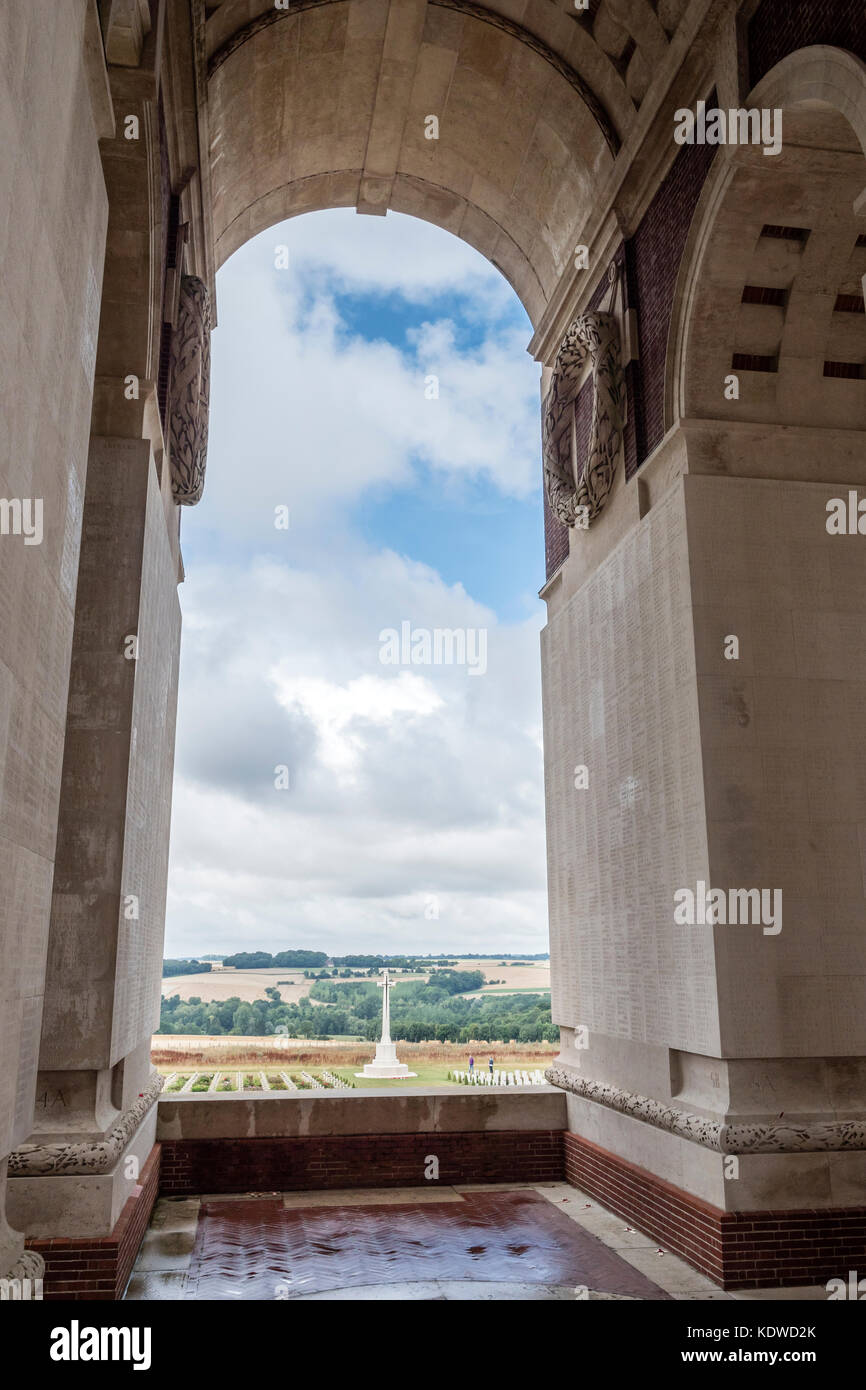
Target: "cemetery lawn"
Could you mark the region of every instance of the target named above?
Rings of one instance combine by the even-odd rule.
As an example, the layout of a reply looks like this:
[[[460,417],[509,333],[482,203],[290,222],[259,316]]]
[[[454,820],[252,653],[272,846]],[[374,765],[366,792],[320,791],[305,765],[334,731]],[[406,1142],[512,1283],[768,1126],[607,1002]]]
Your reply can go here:
[[[388,1079],[358,1077],[354,1073],[362,1067],[349,1068],[342,1066],[333,1069],[338,1074],[353,1081],[356,1088],[396,1088],[441,1086],[458,1087],[459,1083],[449,1080],[449,1074],[456,1070],[468,1071],[468,1051],[461,1060],[443,1064],[414,1059],[408,1053],[403,1057],[398,1044],[398,1060],[406,1062],[417,1075],[413,1077]],[[509,1071],[517,1069],[529,1072],[549,1065],[555,1054],[541,1062],[536,1051],[535,1055],[524,1057],[517,1053],[510,1053],[501,1059],[503,1069]],[[475,1051],[476,1070],[487,1070],[487,1059],[490,1054]],[[493,1047],[494,1067],[498,1068],[501,1064]]]

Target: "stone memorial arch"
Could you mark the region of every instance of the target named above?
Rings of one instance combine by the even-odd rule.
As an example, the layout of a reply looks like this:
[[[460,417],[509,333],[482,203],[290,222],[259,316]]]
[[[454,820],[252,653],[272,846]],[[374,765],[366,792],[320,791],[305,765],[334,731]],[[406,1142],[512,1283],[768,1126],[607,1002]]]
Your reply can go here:
[[[470,242],[507,276],[533,321],[532,353],[542,364],[547,626],[542,640],[553,1008],[563,1047],[549,1078],[568,1097],[564,1150],[568,1176],[722,1282],[806,1282],[866,1256],[858,1230],[866,1203],[866,584],[855,493],[866,495],[866,32],[857,0],[586,0],[6,0],[0,19],[3,442],[0,458],[0,996],[0,1275],[68,1256],[104,1251],[106,1281],[67,1280],[69,1297],[109,1296],[121,1289],[158,1188],[159,1144],[180,1137],[159,1111],[149,1055],[161,973],[179,642],[180,514],[206,487],[209,335],[218,318],[214,271],[251,236],[294,214],[339,206],[424,217]],[[781,112],[782,148],[767,153],[746,119],[735,142],[675,139],[680,112]],[[782,891],[778,921],[680,922],[676,895]],[[855,533],[831,534],[826,507],[842,497]],[[41,544],[22,525],[37,498],[44,509]]]

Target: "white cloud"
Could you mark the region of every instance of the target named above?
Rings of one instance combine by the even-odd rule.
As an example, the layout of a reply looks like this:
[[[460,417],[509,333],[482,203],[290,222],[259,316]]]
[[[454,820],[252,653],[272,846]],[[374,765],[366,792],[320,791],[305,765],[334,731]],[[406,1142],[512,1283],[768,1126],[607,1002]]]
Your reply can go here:
[[[474,313],[497,301],[496,272],[448,234],[402,218],[402,260],[369,229],[356,241],[361,219],[317,230],[313,217],[292,222],[293,269],[282,283],[255,242],[243,248],[220,274],[220,328],[214,340],[211,456],[204,502],[183,523],[188,576],[181,590],[184,623],[167,953],[313,945],[333,950],[544,950],[546,945],[538,639],[541,610],[529,621],[506,625],[459,584],[449,584],[431,567],[363,540],[352,523],[352,506],[368,489],[405,483],[419,457],[447,477],[483,477],[490,489],[521,498],[538,486],[537,376],[512,325],[494,322],[472,352],[460,347],[453,323],[427,315],[407,349],[347,334],[334,300],[298,280],[305,257],[330,284],[364,284],[421,297],[426,275],[434,289],[452,283],[473,294]],[[487,674],[473,677],[461,666],[387,667],[380,662],[379,633],[406,620],[416,627],[485,629],[488,643]],[[291,508],[291,530],[275,532],[272,508],[282,502]],[[424,401],[423,374],[440,375],[440,401]],[[275,789],[275,767],[291,768],[290,790]],[[274,243],[286,238],[279,227],[264,235]]]
[[[421,718],[432,713],[442,705],[441,697],[418,675],[403,671],[394,679],[364,675],[340,685],[323,679],[296,675],[281,677],[278,670],[274,675],[278,691],[277,700],[286,709],[300,709],[312,722],[318,739],[322,765],[337,775],[342,786],[350,783],[366,749],[361,729],[366,725],[387,725],[399,715],[410,715]]]
[[[256,237],[235,254],[219,279],[219,326],[214,334],[210,453],[206,491],[199,512],[208,526],[231,524],[235,532],[254,538],[273,526],[274,506],[288,505],[294,523],[313,525],[318,515],[341,515],[372,487],[410,483],[413,460],[423,461],[449,477],[482,478],[505,495],[527,497],[539,486],[538,368],[525,354],[528,326],[493,326],[476,347],[460,346],[449,318],[423,321],[411,336],[410,350],[348,332],[331,296],[340,277],[307,276],[303,255],[293,256],[289,271],[273,268],[273,239],[303,230],[304,218]],[[500,278],[479,255],[445,233],[404,217],[400,232],[459,247],[492,279]],[[405,280],[405,257],[375,263],[375,288],[398,293]],[[439,379],[439,398],[427,399],[424,385],[431,374]],[[455,286],[465,290],[473,276],[456,275]],[[330,239],[313,248],[323,257]],[[342,223],[345,245],[355,244]]]
[[[273,265],[275,245],[289,245],[290,267],[333,290],[397,293],[417,303],[429,304],[438,296],[458,291],[473,296],[475,312],[490,318],[515,304],[515,295],[499,272],[492,271],[489,261],[466,243],[437,227],[393,211],[383,219],[358,216],[353,209],[338,209],[304,216],[272,228],[255,238]],[[243,255],[252,243],[248,243],[235,256]]]

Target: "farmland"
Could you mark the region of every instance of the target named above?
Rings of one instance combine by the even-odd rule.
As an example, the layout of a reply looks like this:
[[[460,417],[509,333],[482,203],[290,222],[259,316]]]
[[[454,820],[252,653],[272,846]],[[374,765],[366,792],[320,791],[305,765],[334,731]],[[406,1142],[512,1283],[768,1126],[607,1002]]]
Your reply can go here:
[[[266,988],[277,987],[285,1003],[297,1003],[308,995],[314,980],[304,978],[303,971],[276,967],[267,969],[241,970],[230,969],[213,971],[209,973],[174,976],[163,980],[162,993],[167,996],[177,994],[184,1000],[198,998],[205,1002],[220,1001],[235,997],[248,1002],[266,998]],[[501,963],[499,958],[493,956],[482,960],[451,957],[458,960],[457,969],[480,969],[487,979],[480,993],[502,993],[511,991],[550,990],[550,961]],[[429,977],[422,974],[404,975],[397,973],[396,980],[422,980]]]

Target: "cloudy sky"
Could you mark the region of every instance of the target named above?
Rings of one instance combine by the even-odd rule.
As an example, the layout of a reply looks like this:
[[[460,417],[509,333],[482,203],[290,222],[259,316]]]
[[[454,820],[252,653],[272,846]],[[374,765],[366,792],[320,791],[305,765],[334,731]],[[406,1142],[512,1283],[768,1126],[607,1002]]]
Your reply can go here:
[[[293,219],[248,242],[221,270],[217,279],[219,325],[213,335],[209,460],[204,500],[182,514],[182,542],[187,578],[180,591],[184,625],[165,955],[309,946],[330,951],[543,951],[547,949],[538,635],[545,614],[536,593],[543,580],[537,368],[525,351],[531,327],[511,288],[479,254],[442,230],[399,214],[377,219],[338,209]],[[383,631],[464,629],[487,647],[469,645],[476,664],[384,663]]]

